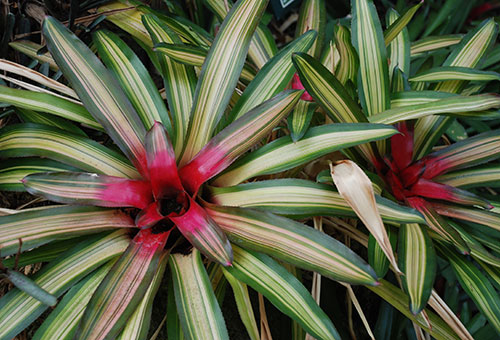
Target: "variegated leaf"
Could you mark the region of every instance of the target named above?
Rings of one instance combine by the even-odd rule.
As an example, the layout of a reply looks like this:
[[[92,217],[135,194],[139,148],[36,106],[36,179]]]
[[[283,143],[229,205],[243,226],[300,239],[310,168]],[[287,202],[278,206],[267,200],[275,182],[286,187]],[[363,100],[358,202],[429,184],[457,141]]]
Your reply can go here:
[[[384,42],[387,47],[401,32],[405,30],[408,23],[410,22],[414,15],[422,5],[423,1],[409,8],[400,16],[393,16],[398,13],[391,9],[387,12],[390,17],[387,23],[387,28],[384,32]]]
[[[452,80],[473,81],[485,81],[500,80],[500,74],[496,72],[488,71],[482,71],[472,68],[453,66],[439,66],[441,67],[432,68],[416,75],[410,78],[409,81],[439,82],[444,81]]]
[[[385,35],[385,39],[388,50],[389,66],[389,79],[392,79],[395,68],[399,68],[404,74],[410,74],[410,39],[407,27],[403,27],[399,33],[395,35],[391,31],[391,34]],[[403,19],[411,10],[411,9],[402,16],[400,16],[394,9],[387,10],[386,19],[387,24],[390,25],[386,32],[390,30],[393,24],[395,27],[399,25],[400,19]],[[420,3],[413,7],[414,8],[418,9],[422,3]],[[390,43],[388,43],[389,38],[392,38]]]
[[[306,0],[302,2],[297,23],[295,36],[298,37],[311,29],[318,33],[318,37],[308,51],[304,51],[316,58],[319,58],[323,47],[323,42],[325,34],[326,18],[326,13],[325,0]]]
[[[414,57],[420,54],[427,52],[434,51],[434,50],[444,48],[458,44],[462,39],[464,35],[458,34],[452,35],[446,35],[432,36],[426,37],[416,41],[411,44],[411,56]]]

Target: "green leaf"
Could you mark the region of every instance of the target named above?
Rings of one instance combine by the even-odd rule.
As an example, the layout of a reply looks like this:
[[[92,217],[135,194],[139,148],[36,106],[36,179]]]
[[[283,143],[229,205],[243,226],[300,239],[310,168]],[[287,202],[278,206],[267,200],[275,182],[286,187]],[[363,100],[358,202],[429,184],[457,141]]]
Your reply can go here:
[[[1,255],[4,256],[16,254],[19,244],[19,237],[23,240],[21,251],[25,251],[47,243],[56,239],[62,239],[119,228],[131,228],[135,227],[133,221],[127,214],[114,210],[90,207],[57,206],[18,212],[20,213],[4,216],[0,216],[0,244],[2,244]]]
[[[78,169],[58,162],[47,159],[35,158],[28,158],[20,159],[13,159],[3,160],[0,169],[0,190],[13,191],[24,191],[25,188],[21,180],[28,175],[35,173],[58,171],[78,171]]]
[[[43,46],[28,40],[20,40],[14,41],[9,43],[9,46],[15,50],[20,52],[32,58],[33,59],[38,60],[41,64],[45,63],[49,63],[50,69],[56,72],[59,68],[52,57],[49,52],[41,54],[37,53]]]
[[[240,281],[228,271],[224,269],[224,275],[230,284],[232,288],[235,300],[240,317],[246,329],[251,340],[260,340],[259,332],[255,318],[254,314],[253,309],[248,291],[247,285]],[[233,264],[234,267],[234,261]]]
[[[48,306],[55,306],[57,303],[57,298],[53,295],[49,293],[44,289],[38,286],[33,280],[21,273],[16,270],[7,268],[4,273],[5,276],[11,284],[12,284],[18,289],[22,291],[44,304]]]
[[[311,47],[309,51],[304,51],[316,58],[319,58],[322,50],[325,33],[326,19],[326,13],[325,0],[306,0],[302,2],[296,27],[296,32],[295,36],[297,37],[310,30],[314,30],[318,33],[318,37]]]
[[[389,63],[389,79],[392,79],[395,67],[397,67],[405,74],[410,74],[410,40],[408,31],[406,27],[402,27],[400,33],[395,35],[391,32],[392,35],[385,36],[388,53]],[[395,25],[397,26],[399,21],[405,17],[411,10],[411,9],[404,14],[401,17],[394,9],[389,9],[386,15],[386,21],[388,25],[393,24],[386,30],[389,31]],[[421,2],[412,8],[416,8],[415,11],[423,4]],[[388,43],[388,38],[392,38],[390,43]]]
[[[127,321],[139,305],[152,281],[158,268],[160,256],[169,234],[169,232],[153,234],[150,229],[142,229],[134,238],[128,247],[116,262],[96,290],[89,302],[76,331],[76,339],[82,339],[87,340],[96,339],[115,338],[124,327]]]
[[[410,310],[415,316],[424,309],[431,294],[436,273],[437,259],[431,240],[423,226],[416,224],[403,224],[400,229],[399,234],[398,262],[401,269],[404,274],[401,278],[405,290],[409,296],[410,304]]]
[[[133,106],[137,112],[142,122],[146,129],[150,129],[156,120],[162,123],[172,136],[172,129],[166,107],[151,77],[142,62],[132,50],[115,34],[109,31],[100,30],[94,34],[94,41],[100,56],[107,67],[111,69],[118,80],[122,88]]]
[[[87,137],[87,134],[81,129],[74,124],[67,120],[63,118],[52,115],[48,115],[44,113],[34,111],[20,108],[17,106],[15,110],[17,115],[23,122],[28,123],[32,123],[52,126],[61,130],[77,135],[84,137]]]
[[[298,103],[292,113],[288,116],[287,120],[291,138],[295,142],[301,139],[308,129],[314,113],[317,107],[317,104],[302,100],[298,102]]]
[[[238,279],[249,285],[257,291],[262,294],[280,310],[287,315],[296,321],[310,334],[318,339],[341,339],[333,325],[327,316],[321,309],[311,295],[309,291],[288,271],[266,255],[256,253],[248,251],[234,245],[234,259],[233,266],[223,269],[233,275]]]
[[[488,186],[489,187],[498,187],[500,184],[500,165],[496,164],[492,164],[477,168],[469,169],[465,169],[460,171],[456,171],[441,175],[434,179],[438,182],[452,186],[463,188],[472,188]]]
[[[337,150],[388,137],[394,134],[395,130],[391,127],[382,125],[358,123],[360,124],[330,124],[311,128],[300,141],[294,143],[289,136],[280,138],[238,160],[213,182],[217,186],[228,186],[237,184],[249,178],[260,175],[275,173],[290,169]]]
[[[441,318],[429,310],[425,310],[427,318],[421,313],[415,316],[410,312],[407,295],[400,289],[385,280],[381,280],[381,284],[378,286],[366,286],[372,291],[381,297],[381,298],[389,303],[409,319],[415,322],[433,337],[438,340],[448,340],[453,339],[457,340],[461,339]]]
[[[58,297],[86,275],[119,254],[124,251],[129,241],[125,231],[121,230],[105,236],[99,235],[84,241],[64,254],[34,275],[33,279],[41,288]],[[48,307],[29,295],[17,289],[13,289],[0,299],[0,339],[11,339],[37,319]]]
[[[252,82],[248,85],[238,101],[237,101],[230,114],[231,120],[235,120],[240,117],[254,107],[263,102],[273,97],[288,86],[295,71],[292,63],[291,56],[293,53],[307,51],[315,39],[317,33],[310,31],[296,39],[283,49],[266,64],[262,68]]]
[[[438,203],[434,203],[433,205],[437,213],[449,217],[479,224],[489,227],[493,229],[500,230],[500,214],[480,209],[466,208],[462,206],[458,206],[447,204]]]
[[[453,66],[439,66],[441,67],[432,68],[416,75],[410,78],[409,81],[441,82],[442,81],[452,80],[475,81],[483,81],[500,80],[500,74],[496,72],[488,71],[482,71],[472,68]]]
[[[360,62],[360,67],[358,75],[358,85],[360,100],[365,113],[369,116],[390,109],[389,77],[386,50],[380,22],[374,5],[371,0],[352,0],[352,36],[353,44],[358,53]]]
[[[142,174],[147,174],[144,145],[143,143],[146,130],[137,113],[115,79],[88,47],[64,26],[49,16],[44,22],[43,27],[44,36],[47,40],[49,50],[65,76],[70,82],[85,106],[98,122],[103,126],[114,141]]]
[[[169,262],[171,271],[176,303],[179,316],[184,335],[189,340],[208,339],[229,339],[224,320],[201,259],[200,253],[194,248],[191,253],[187,255],[177,254],[172,255]]]
[[[500,96],[493,94],[480,94],[482,95],[466,96],[455,96],[434,101],[427,103],[414,105],[410,108],[406,106],[390,109],[375,115],[369,117],[369,121],[373,123],[393,124],[399,121],[407,120],[424,117],[436,114],[453,114],[458,115],[462,112],[472,112],[488,110],[488,109],[500,107]]]
[[[332,279],[355,284],[376,284],[375,273],[361,258],[340,242],[321,232],[297,222],[262,211],[249,209],[211,206],[207,210],[209,214],[226,233],[232,242],[243,246],[247,249],[254,250],[265,253],[284,261],[305,269],[317,272]]]
[[[97,270],[93,272],[75,285],[66,293],[61,301],[57,306],[44,321],[34,334],[33,340],[50,340],[54,339],[63,340],[69,340],[73,338],[77,326],[91,297],[99,285],[111,268],[114,261],[110,261],[102,266]]]
[[[399,34],[405,30],[407,31],[406,26],[411,20],[418,9],[423,5],[423,1],[407,9],[403,15],[399,16],[394,9],[389,9],[387,13],[390,18],[387,23],[387,28],[384,32],[384,42],[387,47]]]
[[[334,26],[335,46],[337,47],[340,59],[336,68],[335,69],[335,76],[344,87],[349,79],[355,84],[357,82],[357,78],[359,66],[359,59],[356,51],[351,42],[351,34],[349,28],[343,26],[339,24]]]
[[[194,98],[191,113],[191,120],[185,145],[186,145],[181,161],[181,165],[185,164],[197,154],[210,138],[224,112],[236,85],[244,63],[252,35],[267,4],[267,0],[260,0],[244,1],[240,0],[234,5],[222,24],[220,29],[211,47],[200,74]]]
[[[389,261],[379,244],[376,240],[372,234],[370,234],[368,240],[368,262],[376,272],[378,278],[383,278],[386,274],[389,268]],[[398,234],[393,231],[391,227],[386,227],[387,232],[393,251],[395,248]],[[374,196],[377,198],[379,196]],[[380,212],[380,205],[379,210]]]
[[[462,39],[464,35],[458,34],[454,34],[452,35],[446,35],[432,36],[426,37],[416,41],[411,44],[411,56],[414,57],[421,54],[439,49],[444,48],[458,44]]]
[[[52,159],[76,168],[91,172],[94,172],[114,176],[129,178],[135,178],[140,177],[136,169],[120,154],[103,146],[95,141],[76,135],[71,134],[49,126],[28,123],[30,124],[17,124],[4,127],[0,136],[0,157],[23,157],[34,156]]]
[[[220,205],[256,208],[295,218],[306,218],[320,215],[335,216],[339,215],[344,216],[355,217],[356,215],[340,195],[334,190],[332,186],[299,179],[278,179],[272,180],[252,182],[230,187],[209,187],[210,197],[212,202]],[[375,195],[376,202],[382,218],[385,222],[394,223],[425,223],[423,217],[413,209],[400,205],[378,195]]]
[[[50,94],[11,88],[9,87],[0,85],[0,102],[7,103],[11,105],[25,109],[41,112],[49,113],[63,118],[78,122],[98,130],[102,130],[102,126],[91,116],[85,107],[72,101]]]
[[[174,133],[171,137],[177,155],[179,156],[182,150],[186,136],[190,119],[190,111],[192,106],[195,93],[196,75],[193,67],[184,65],[172,60],[167,56],[157,53],[157,56],[161,66],[161,72],[163,76],[166,96],[172,118]],[[180,38],[170,29],[156,17],[152,15],[144,15],[141,19],[148,30],[155,45],[162,42],[169,43],[181,43]]]
[[[485,275],[473,264],[444,246],[440,246],[438,249],[447,257],[462,287],[475,303],[477,307],[488,319],[490,323],[495,329],[498,334],[500,334],[500,297]]]

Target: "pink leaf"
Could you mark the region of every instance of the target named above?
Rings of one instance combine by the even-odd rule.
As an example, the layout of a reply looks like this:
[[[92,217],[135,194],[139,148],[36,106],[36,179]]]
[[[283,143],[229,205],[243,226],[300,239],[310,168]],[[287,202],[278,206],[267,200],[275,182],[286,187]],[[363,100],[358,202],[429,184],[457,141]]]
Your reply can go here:
[[[140,212],[137,216],[135,221],[135,225],[139,228],[143,229],[151,227],[158,222],[164,218],[159,212],[158,202],[153,202],[145,209]]]
[[[412,160],[413,154],[413,129],[408,128],[407,123],[404,121],[396,124],[396,128],[402,133],[391,136],[391,154],[394,161],[397,167],[400,171],[404,169],[409,166]]]
[[[295,73],[292,79],[292,89],[302,90],[306,90],[305,89],[302,83],[298,74],[296,73]],[[310,94],[306,91],[305,91],[300,98],[301,99],[307,101],[314,101],[314,100]]]

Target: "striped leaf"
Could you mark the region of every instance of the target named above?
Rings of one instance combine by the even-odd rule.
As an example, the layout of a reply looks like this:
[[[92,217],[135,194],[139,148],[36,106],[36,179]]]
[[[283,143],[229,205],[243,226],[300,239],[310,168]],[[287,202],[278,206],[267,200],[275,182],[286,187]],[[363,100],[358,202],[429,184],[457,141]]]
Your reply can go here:
[[[340,61],[340,56],[339,51],[337,45],[337,43],[332,39],[327,43],[323,53],[320,60],[323,66],[325,66],[330,72],[335,73]],[[351,46],[352,50],[355,51],[353,47]],[[337,76],[338,78],[338,73]]]
[[[425,310],[426,317],[421,313],[414,315],[410,312],[407,295],[399,288],[385,280],[381,280],[381,284],[378,286],[369,286],[368,288],[389,303],[409,319],[415,322],[433,337],[438,340],[449,340],[453,339],[457,340],[461,339],[441,318],[429,310]]]
[[[49,126],[34,124],[20,124],[4,127],[0,136],[0,157],[25,157],[34,156],[52,159],[76,168],[91,172],[101,173],[106,175],[130,178],[138,178],[139,174],[121,154],[109,149],[94,141],[80,136],[70,134]]]
[[[461,170],[461,171],[450,172],[439,176],[433,179],[441,183],[456,187],[467,188],[472,188],[488,186],[489,187],[498,187],[500,184],[500,165],[492,164],[477,168]]]
[[[170,135],[172,135],[172,129],[166,107],[151,77],[143,64],[133,51],[115,34],[109,31],[100,30],[94,34],[94,42],[101,58],[107,67],[111,69],[118,80],[121,86],[140,118],[146,129],[151,128],[155,121],[161,122],[168,130]]]
[[[426,37],[416,41],[411,44],[411,56],[414,57],[421,54],[439,49],[444,48],[458,44],[462,39],[464,35],[458,34],[452,35],[446,35],[432,36]]]
[[[79,171],[76,168],[54,161],[46,159],[34,158],[26,158],[24,159],[17,159],[3,160],[0,169],[0,190],[11,191],[24,191],[24,186],[21,180],[28,175],[35,173],[57,171]]]
[[[439,203],[433,203],[433,206],[437,213],[449,217],[462,220],[471,222],[489,227],[493,229],[500,230],[500,214],[494,212],[477,209],[469,208],[447,204]]]
[[[404,91],[398,92],[392,94],[391,99],[391,108],[395,108],[412,106],[427,103],[434,102],[439,100],[448,98],[457,97],[458,95],[450,93],[444,92],[440,92],[427,90],[421,91]]]
[[[57,239],[64,239],[86,234],[94,233],[119,228],[131,228],[135,227],[132,220],[127,214],[114,210],[90,207],[86,207],[58,206],[32,210],[18,213],[6,216],[0,216],[0,244],[2,244],[1,255],[6,256],[14,254],[18,251],[20,237],[23,243],[20,251],[25,251],[47,243]]]
[[[437,212],[435,204],[431,204],[423,199],[417,196],[408,198],[408,204],[418,210],[425,218],[427,226],[441,237],[445,241],[454,245],[463,253],[469,253],[469,249],[464,241],[460,236],[460,235],[448,222],[448,221]]]
[[[442,66],[464,67],[473,68],[477,67],[484,57],[490,46],[496,39],[498,28],[494,20],[489,19],[482,22],[478,27],[467,34],[454,49],[445,61]],[[419,159],[429,152],[447,128],[451,122],[451,118],[441,117],[429,117],[418,120],[415,126],[415,146],[414,159]],[[460,93],[466,82],[459,80],[450,80],[438,84],[433,90],[454,93]]]
[[[176,301],[175,301],[173,285],[169,280],[167,286],[167,309],[166,307],[167,317],[166,323],[167,329],[167,339],[172,340],[184,340],[184,335],[181,327],[179,318],[176,306]],[[219,271],[222,272],[222,270]]]
[[[250,0],[246,1],[240,0],[234,5],[222,24],[220,29],[211,47],[200,74],[191,111],[191,120],[185,145],[186,145],[181,161],[181,165],[185,164],[195,156],[209,140],[225,110],[237,82],[243,66],[252,35],[267,4],[267,0]]]
[[[78,97],[73,89],[45,75],[30,68],[4,59],[0,59],[0,70],[15,74],[22,77],[26,78],[40,85],[51,89],[59,93],[51,92],[57,96],[61,96],[62,93],[68,99],[74,99],[78,102]],[[40,46],[39,49],[43,47]]]
[[[189,340],[208,339],[229,339],[226,328],[223,316],[214,294],[207,274],[202,262],[200,254],[195,248],[189,255],[176,254],[172,255],[169,262],[171,271],[177,309],[184,335]]]
[[[144,296],[141,302],[128,321],[124,329],[117,339],[122,340],[134,339],[137,340],[146,340],[150,326],[153,308],[153,301],[162,281],[163,276],[165,271],[169,256],[168,253],[164,253],[161,257],[153,279]]]
[[[169,106],[174,132],[171,136],[177,155],[180,155],[185,140],[190,118],[190,112],[193,102],[196,80],[196,75],[193,67],[184,65],[174,61],[160,53],[156,53],[159,60],[164,81],[166,98]],[[149,33],[154,44],[163,43],[181,43],[181,39],[170,29],[155,16],[151,15],[143,15],[142,20]]]
[[[50,94],[11,88],[9,87],[0,85],[0,102],[7,103],[14,106],[39,112],[49,113],[63,118],[78,122],[95,129],[102,130],[102,126],[91,116],[85,107],[72,101]]]
[[[48,63],[52,71],[57,71],[59,68],[49,52],[41,54],[37,53],[43,46],[28,40],[19,40],[15,41],[9,43],[9,46],[15,50],[20,52],[38,61],[42,64],[44,63]]]
[[[488,71],[482,71],[472,68],[453,66],[439,66],[441,67],[432,68],[416,75],[408,80],[413,81],[438,82],[450,80],[477,81],[485,81],[500,80],[500,74],[496,72]]]
[[[287,120],[291,138],[292,138],[293,142],[296,142],[302,138],[308,129],[314,113],[317,107],[317,104],[302,100],[298,102],[298,103],[292,113],[288,116]]]
[[[143,142],[146,131],[139,117],[116,80],[89,48],[65,27],[54,19],[49,17],[44,20],[43,31],[50,52],[82,101],[84,105],[98,122],[105,128],[111,138],[132,162],[142,175],[147,174],[144,147]]]
[[[337,150],[391,136],[396,132],[392,127],[381,125],[361,124],[330,124],[311,128],[300,141],[294,143],[289,136],[279,138],[256,151],[238,160],[225,172],[214,181],[215,186],[228,186],[237,184],[249,178],[260,175],[275,173],[290,169]]]
[[[101,235],[83,241],[75,247],[69,250],[33,276],[34,282],[50,293],[58,297],[86,275],[124,251],[129,241],[123,230],[105,236]],[[48,307],[25,293],[17,289],[13,289],[0,299],[0,339],[11,339],[38,318]]]
[[[351,80],[355,84],[357,83],[359,64],[359,59],[356,51],[351,42],[351,34],[349,28],[348,28],[339,24],[334,26],[335,42],[335,46],[337,47],[339,55],[339,61],[334,73],[336,77],[342,85],[346,85],[347,80]]]
[[[419,3],[401,16],[393,9],[388,10],[386,17],[386,22],[389,27],[386,32],[391,31],[389,34],[385,35],[385,39],[388,51],[389,65],[389,79],[392,79],[395,67],[399,68],[404,74],[410,74],[410,40],[408,30],[405,26],[407,21],[403,26],[398,34],[394,34],[401,27],[399,23],[404,23],[405,16],[415,8],[415,12],[420,7],[422,3]],[[398,28],[392,31],[393,26]],[[390,37],[392,42],[388,43]],[[410,19],[413,14],[411,14],[409,20]]]
[[[135,207],[141,209],[145,209],[152,200],[150,183],[145,181],[135,180],[131,180],[115,177],[86,173],[60,172],[51,172],[28,175],[22,181],[28,192],[34,195],[42,196],[51,201],[68,204],[91,205],[105,207]]]
[[[498,334],[500,334],[500,297],[485,275],[471,262],[466,260],[451,250],[441,245],[438,249],[447,257],[462,287],[475,303],[477,307],[487,318]]]
[[[421,6],[423,2],[417,4],[407,9],[403,15],[399,16],[394,9],[389,9],[387,13],[388,15],[387,29],[384,32],[384,41],[386,46],[390,45],[396,37],[405,30],[407,25],[411,20],[416,12]]]
[[[202,47],[193,45],[163,43],[159,43],[154,46],[154,50],[165,55],[179,63],[192,66],[201,67],[203,64],[208,53],[208,51]],[[248,63],[245,63],[239,79],[247,83],[251,82],[255,78],[256,72]]]
[[[288,86],[295,71],[292,62],[291,57],[292,53],[307,51],[315,39],[317,33],[310,31],[296,39],[283,49],[267,63],[264,65],[255,78],[246,88],[239,100],[237,101],[230,114],[231,119],[234,120],[240,117],[253,108],[263,102],[273,97]]]
[[[325,34],[326,18],[326,13],[325,0],[307,0],[302,2],[297,23],[295,36],[297,37],[310,30],[314,30],[318,33],[318,37],[311,47],[309,51],[303,51],[318,59],[323,48],[323,42]]]
[[[83,339],[87,340],[94,339],[114,338],[118,335],[143,298],[158,268],[160,256],[169,234],[169,232],[153,234],[150,229],[142,229],[134,238],[126,250],[116,262],[98,287],[90,300],[77,329],[75,339]]]
[[[462,112],[477,112],[500,107],[500,97],[495,94],[480,94],[482,95],[466,96],[455,96],[434,101],[427,103],[415,105],[410,108],[405,106],[391,109],[369,117],[370,122],[375,123],[392,124],[399,121],[407,120],[424,117],[436,114],[453,114],[458,115]]]
[[[395,67],[393,70],[391,82],[391,93],[397,93],[401,91],[406,91],[401,93],[409,92],[407,91],[410,90],[410,84],[409,84],[407,76],[398,68],[400,67]],[[391,108],[395,106],[392,106],[393,100],[392,102],[393,95],[391,98]]]
[[[375,238],[381,247],[397,273],[401,274],[397,264],[388,235],[381,218],[376,203],[372,184],[369,178],[357,164],[349,160],[343,160],[338,162],[334,166],[330,165],[331,175],[335,185],[340,194],[361,220],[365,226]]]
[[[285,314],[289,316],[296,321],[310,334],[319,339],[341,339],[333,325],[327,316],[321,309],[313,298],[308,290],[288,271],[266,255],[256,253],[234,246],[234,259],[233,266],[224,269],[263,295]]]
[[[97,270],[93,272],[75,285],[66,293],[61,301],[57,306],[44,321],[34,334],[33,340],[50,340],[54,339],[63,340],[69,340],[73,338],[77,326],[91,297],[99,285],[111,268],[114,261],[110,261]]]
[[[375,273],[361,258],[340,242],[321,232],[297,222],[262,211],[247,209],[214,206],[210,206],[207,210],[209,214],[227,234],[231,241],[248,249],[254,250],[265,253],[284,261],[305,269],[317,272],[332,279],[355,284],[376,284]]]
[[[432,289],[436,273],[437,259],[431,240],[424,228],[416,224],[403,224],[400,229],[399,233],[398,252],[398,262],[404,275],[401,277],[404,288],[409,297],[409,307],[411,312],[416,315],[424,309],[431,294]]]
[[[57,299],[56,297],[37,285],[33,280],[23,274],[14,269],[6,268],[2,274],[16,288],[34,298],[45,305],[53,307],[57,304]]]
[[[277,50],[276,44],[269,31],[264,25],[260,24],[257,28],[253,36],[252,36],[248,52],[249,59],[260,69],[273,57]],[[204,3],[216,16],[219,22],[222,22],[227,15],[232,6],[232,1],[216,0],[206,0]]]
[[[237,158],[270,132],[292,109],[298,101],[302,91],[289,90],[283,92],[259,105],[228,126],[213,138],[210,141],[189,163],[180,169],[180,175],[185,188],[191,193],[195,193],[201,184],[219,173],[229,166]]]
[[[251,340],[260,340],[259,332],[255,318],[250,298],[248,291],[247,285],[239,280],[228,271],[224,269],[224,275],[227,280],[230,284],[232,288],[235,300],[240,317],[240,318],[244,325]],[[234,267],[234,261],[233,263],[233,269]]]
[[[360,67],[358,75],[358,87],[361,104],[366,114],[370,116],[386,110],[390,108],[389,89],[389,78],[386,51],[381,25],[374,5],[371,0],[352,0],[352,36],[353,44],[358,53],[360,62]]]
[[[467,340],[474,340],[470,333],[457,316],[449,307],[438,294],[434,289],[428,303],[436,312],[453,330],[459,337],[460,339]]]
[[[333,190],[332,186],[299,179],[279,179],[246,183],[231,187],[209,187],[212,202],[224,206],[232,206],[256,208],[295,218],[313,217],[318,215],[355,217],[356,215],[345,201],[337,192]],[[376,194],[375,199],[382,218],[385,222],[394,223],[425,223],[422,216],[414,210],[397,204]]]
[[[372,234],[370,234],[368,241],[368,262],[376,272],[378,278],[383,278],[386,274],[389,268],[389,261],[386,256],[382,249]],[[391,227],[385,227],[393,250],[395,249],[397,238],[397,233],[393,231]]]
[[[46,125],[52,126],[61,130],[67,132],[84,137],[87,137],[87,134],[81,129],[73,123],[63,118],[52,115],[48,115],[42,112],[38,112],[17,107],[16,106],[15,111],[17,115],[22,121],[26,123],[30,123]]]
[[[225,234],[213,219],[209,216],[205,210],[194,201],[189,195],[189,209],[183,215],[177,216],[169,216],[170,220],[176,225],[181,233],[187,238],[190,243],[211,260],[219,263],[225,266],[230,266],[233,258],[231,245],[228,240]]]

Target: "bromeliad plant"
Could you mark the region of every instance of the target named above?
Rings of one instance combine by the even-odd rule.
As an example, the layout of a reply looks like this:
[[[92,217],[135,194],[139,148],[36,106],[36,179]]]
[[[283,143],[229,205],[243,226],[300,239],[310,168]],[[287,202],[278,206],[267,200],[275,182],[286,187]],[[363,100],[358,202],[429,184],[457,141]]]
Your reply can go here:
[[[499,94],[477,94],[489,87],[496,90],[500,74],[483,68],[496,66],[499,60],[495,49],[489,54],[497,36],[498,27],[493,19],[485,20],[464,36],[430,37],[411,43],[406,26],[421,5],[410,8],[401,16],[393,10],[388,11],[384,31],[371,1],[353,0],[351,27],[337,25],[333,39],[320,61],[303,52],[292,56],[303,86],[332,121],[339,123],[356,123],[365,122],[394,124],[401,133],[391,137],[389,144],[385,141],[363,145],[347,150],[346,155],[372,172],[371,177],[385,196],[417,209],[425,217],[425,223],[400,224],[399,232],[389,228],[388,234],[399,234],[398,249],[398,265],[402,272],[401,284],[409,299],[406,315],[421,317],[420,321],[411,319],[435,337],[441,337],[428,327],[432,322],[422,322],[422,311],[428,303],[454,330],[460,338],[472,338],[468,331],[453,314],[446,312],[447,308],[433,287],[438,263],[447,263],[440,268],[450,266],[454,273],[447,273],[447,279],[454,276],[488,322],[479,334],[500,333],[500,300],[497,291],[500,265],[498,249],[500,217],[494,195],[489,201],[477,189],[489,185],[497,186],[500,177],[497,164],[477,166],[500,158],[500,131],[489,127],[498,124]],[[380,278],[386,275],[389,263],[380,244],[352,229],[350,233],[367,244],[370,262]],[[376,287],[371,289],[401,311],[402,304],[390,298],[390,293]],[[469,138],[464,127],[469,126],[474,136]],[[449,145],[439,143],[451,139],[458,142]],[[379,318],[387,327],[392,322]],[[475,191],[466,191],[463,187],[471,188]],[[451,52],[442,49],[451,46]]]
[[[43,32],[54,65],[62,72],[70,87],[9,61],[1,61],[2,69],[25,76],[49,88],[42,93],[0,86],[0,101],[13,105],[25,123],[4,127],[0,132],[0,157],[11,158],[2,170],[3,188],[21,189],[12,179],[28,173],[21,183],[28,192],[65,205],[54,205],[31,209],[0,217],[0,240],[2,257],[15,254],[19,238],[23,240],[20,265],[38,262],[51,262],[32,277],[35,283],[58,298],[65,295],[34,335],[34,339],[141,339],[147,335],[152,303],[168,262],[170,270],[167,322],[169,333],[180,335],[177,315],[184,334],[189,339],[227,339],[228,335],[215,293],[223,274],[233,287],[243,321],[253,339],[259,338],[252,309],[248,307],[247,284],[266,297],[317,339],[338,339],[338,334],[331,322],[299,280],[269,256],[340,281],[355,284],[378,285],[373,269],[350,249],[326,234],[297,222],[271,213],[221,205],[215,197],[204,192],[204,182],[211,181],[215,191],[257,176],[282,172],[337,150],[389,137],[398,131],[383,124],[332,124],[312,128],[296,143],[284,136],[244,156],[249,148],[261,142],[295,106],[303,91],[284,90],[294,74],[291,53],[307,51],[315,40],[315,32],[307,32],[267,60],[258,73],[244,72],[247,50],[251,47],[252,67],[257,68],[263,45],[253,44],[253,35],[267,2],[259,0],[241,0],[232,7],[215,38],[179,19],[133,10],[134,17],[127,24],[136,24],[153,61],[164,78],[168,110],[142,62],[120,38],[111,32],[99,31],[94,34],[94,44],[107,69],[87,46],[54,18],[45,18]],[[18,289],[13,289],[0,299],[0,339],[10,339],[27,327],[48,308],[42,302]],[[345,211],[349,208],[329,186],[317,188],[313,182],[291,180],[299,190],[313,189],[327,196],[325,209]],[[378,202],[384,219],[420,221],[418,214],[379,197]],[[202,64],[189,60],[181,63],[171,54],[194,50],[202,57]],[[84,124],[96,136],[109,136],[114,145],[106,146],[91,139],[86,132],[70,121]],[[200,253],[213,262],[208,275]],[[200,47],[183,49],[183,41],[197,42]],[[243,93],[235,92],[235,87],[241,82]],[[202,65],[198,75],[193,65]],[[307,211],[307,203],[296,207]],[[288,193],[283,193],[281,200],[286,201]],[[177,240],[168,240],[175,233]]]

